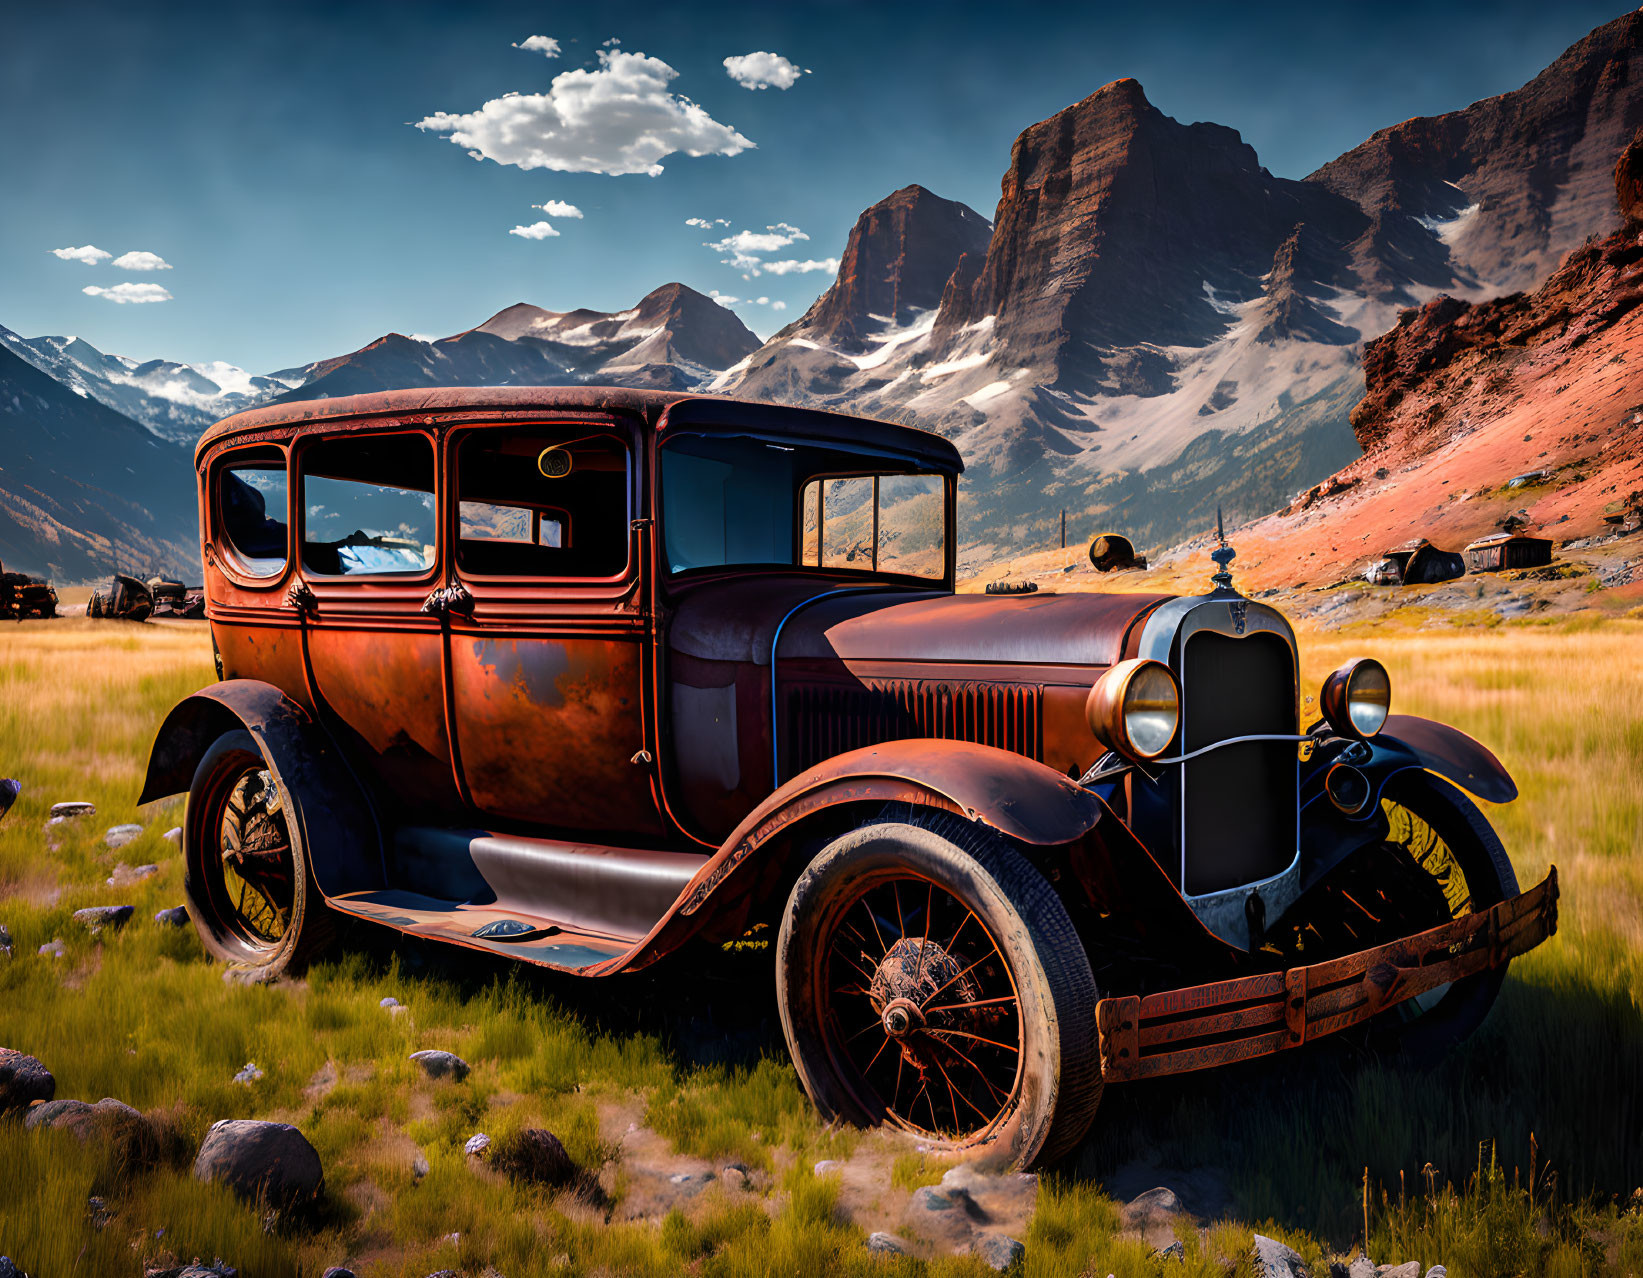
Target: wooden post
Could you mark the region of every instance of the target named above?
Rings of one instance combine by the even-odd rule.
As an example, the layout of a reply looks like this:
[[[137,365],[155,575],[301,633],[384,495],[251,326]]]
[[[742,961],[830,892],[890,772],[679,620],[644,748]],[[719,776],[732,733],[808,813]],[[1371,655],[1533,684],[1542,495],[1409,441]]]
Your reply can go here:
[[[1060,547],[1063,551],[1066,547],[1066,510],[1063,508],[1060,515]]]

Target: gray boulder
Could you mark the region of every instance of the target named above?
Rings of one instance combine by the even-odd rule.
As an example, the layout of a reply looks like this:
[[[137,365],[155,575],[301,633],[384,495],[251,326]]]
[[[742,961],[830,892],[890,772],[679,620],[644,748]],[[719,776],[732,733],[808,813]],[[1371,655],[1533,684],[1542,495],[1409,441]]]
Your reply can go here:
[[[163,839],[171,843],[180,845],[182,834],[181,826],[168,829],[162,836]]]
[[[133,823],[125,823],[110,827],[105,833],[103,841],[108,848],[117,849],[131,843],[143,834],[143,826]]]
[[[487,1154],[492,1144],[491,1138],[486,1134],[481,1132],[474,1135],[465,1142],[464,1149],[465,1154],[470,1157],[481,1158]]]
[[[38,1058],[10,1049],[0,1047],[0,1119],[24,1112],[35,1102],[51,1102],[55,1093],[55,1078]]]
[[[66,801],[53,804],[49,811],[49,818],[70,820],[95,814],[95,805],[87,801]]]
[[[95,935],[104,929],[117,930],[123,927],[133,915],[134,907],[129,905],[90,907],[75,911],[73,915],[74,919],[86,927]]]
[[[212,1126],[202,1143],[192,1172],[197,1180],[224,1183],[246,1199],[263,1196],[277,1205],[292,1205],[312,1200],[320,1191],[324,1174],[317,1152],[297,1128],[288,1124],[255,1120],[221,1120]]]
[[[37,952],[41,957],[62,958],[65,954],[64,944],[60,938],[55,938],[41,945]]]
[[[116,866],[113,873],[106,881],[107,885],[113,887],[126,887],[142,881],[158,873],[160,867],[155,864],[132,866],[123,863]]]
[[[459,1083],[466,1078],[470,1070],[468,1063],[454,1054],[446,1051],[429,1049],[413,1052],[408,1059],[418,1063],[430,1078],[439,1079],[448,1077]]]
[[[189,922],[189,917],[186,907],[180,905],[157,912],[153,917],[154,921],[157,925],[181,928],[186,926]]]
[[[1419,1261],[1411,1261],[1398,1265],[1383,1265],[1378,1267],[1377,1272],[1380,1278],[1422,1278],[1422,1267]]]
[[[1348,1278],[1377,1278],[1378,1270],[1374,1263],[1361,1253],[1350,1262],[1347,1270]]]
[[[1448,1273],[1446,1267],[1441,1265],[1435,1265],[1428,1269],[1425,1278],[1448,1278]]]
[[[25,1130],[52,1129],[72,1132],[83,1144],[93,1141],[105,1142],[133,1161],[145,1162],[152,1158],[154,1141],[152,1129],[143,1115],[130,1106],[112,1098],[105,1098],[93,1104],[73,1099],[58,1099],[35,1105],[27,1111],[24,1121]]]
[[[353,1271],[343,1266],[333,1266],[326,1269],[320,1278],[356,1278]]]
[[[1310,1271],[1301,1256],[1288,1246],[1274,1239],[1254,1234],[1254,1273],[1257,1278],[1310,1278]]]
[[[1010,1270],[1021,1263],[1025,1255],[1025,1247],[1020,1241],[1002,1234],[981,1234],[972,1245],[971,1251],[993,1270],[1003,1272]]]
[[[867,1250],[878,1254],[899,1255],[909,1254],[907,1246],[902,1240],[891,1234],[883,1232],[873,1232],[868,1238],[866,1244]]]
[[[491,1165],[511,1179],[554,1186],[562,1185],[574,1178],[579,1170],[555,1135],[543,1129],[524,1129],[510,1137],[505,1138],[491,1148],[489,1159]]]

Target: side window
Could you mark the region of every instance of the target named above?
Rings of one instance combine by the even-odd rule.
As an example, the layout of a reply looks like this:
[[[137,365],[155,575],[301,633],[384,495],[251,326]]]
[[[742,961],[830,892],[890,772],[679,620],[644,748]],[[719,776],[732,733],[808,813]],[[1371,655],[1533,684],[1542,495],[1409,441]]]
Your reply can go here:
[[[464,575],[478,576],[604,579],[621,576],[627,567],[629,547],[629,455],[625,442],[608,431],[579,426],[476,430],[467,434],[457,447],[458,525],[457,566]]]
[[[277,449],[258,449],[236,454],[217,471],[217,512],[221,546],[239,572],[253,578],[279,577],[286,565],[288,552],[287,521],[287,474],[285,456]]]
[[[421,575],[433,566],[435,549],[434,454],[430,440],[417,434],[333,438],[310,446],[301,455],[303,522],[302,565],[319,576]]]
[[[938,475],[886,475],[879,478],[878,559],[878,570],[931,579],[942,579],[945,569],[945,483]]]
[[[801,563],[812,566],[880,571],[938,580],[944,576],[946,551],[944,480],[936,475],[888,475],[811,480],[802,491]]]

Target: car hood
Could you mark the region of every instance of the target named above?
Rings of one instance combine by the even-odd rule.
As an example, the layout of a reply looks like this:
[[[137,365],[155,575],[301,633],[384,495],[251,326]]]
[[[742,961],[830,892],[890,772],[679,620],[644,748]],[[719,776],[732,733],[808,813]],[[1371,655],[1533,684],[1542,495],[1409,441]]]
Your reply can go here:
[[[673,652],[696,659],[769,665],[774,654],[783,660],[1105,666],[1121,660],[1129,633],[1156,606],[1172,595],[1040,592],[1028,595],[949,594],[912,588],[864,586],[858,581],[789,576],[767,576],[699,584],[678,601],[669,635]]]

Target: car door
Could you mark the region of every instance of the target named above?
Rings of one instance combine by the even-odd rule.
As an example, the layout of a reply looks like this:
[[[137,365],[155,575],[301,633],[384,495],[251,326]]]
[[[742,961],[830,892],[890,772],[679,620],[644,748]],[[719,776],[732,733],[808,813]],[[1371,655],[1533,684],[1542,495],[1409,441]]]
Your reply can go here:
[[[540,424],[476,425],[452,432],[445,445],[450,494],[446,518],[453,550],[447,581],[448,669],[455,754],[468,799],[484,820],[564,835],[583,833],[605,840],[657,838],[664,831],[654,799],[646,732],[648,620],[636,522],[641,506],[641,438],[636,424],[619,417],[588,415]]]
[[[445,705],[442,632],[439,618],[424,611],[424,603],[440,574],[435,439],[423,431],[340,432],[303,441],[295,452],[300,491],[300,575],[288,603],[302,616],[305,650],[317,707],[330,729],[344,739],[350,758],[365,774],[391,824],[415,822],[446,824],[460,820],[463,806],[454,776]]]

